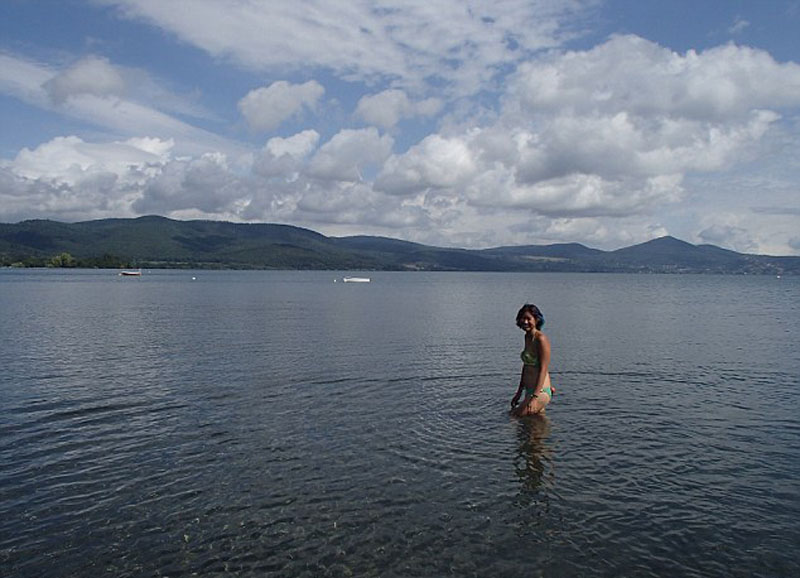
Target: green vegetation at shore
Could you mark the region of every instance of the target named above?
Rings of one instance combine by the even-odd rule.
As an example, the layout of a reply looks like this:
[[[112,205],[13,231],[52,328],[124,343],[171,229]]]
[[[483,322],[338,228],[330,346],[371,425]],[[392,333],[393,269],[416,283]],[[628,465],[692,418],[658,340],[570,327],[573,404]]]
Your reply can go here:
[[[111,269],[133,267],[131,263],[116,256],[108,254],[104,254],[98,257],[93,256],[77,258],[68,252],[62,252],[52,256],[27,255],[20,258],[0,253],[0,266],[5,267],[30,268],[107,268]]]
[[[107,268],[111,269],[133,267],[130,263],[116,256],[105,254],[99,257],[88,257],[76,258],[66,251],[51,257],[28,255],[20,259],[16,259],[12,256],[6,255],[0,255],[0,266],[5,267],[30,268]]]

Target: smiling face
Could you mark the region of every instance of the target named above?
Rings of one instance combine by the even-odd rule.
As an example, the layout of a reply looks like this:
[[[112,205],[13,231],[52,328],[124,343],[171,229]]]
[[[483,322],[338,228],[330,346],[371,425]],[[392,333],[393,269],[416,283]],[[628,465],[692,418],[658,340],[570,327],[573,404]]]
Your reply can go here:
[[[532,313],[525,311],[519,319],[519,327],[527,333],[532,333],[536,327],[536,318]]]
[[[535,329],[541,329],[544,323],[544,317],[538,307],[535,305],[529,303],[522,306],[518,312],[516,318],[516,325],[528,333],[532,333]]]

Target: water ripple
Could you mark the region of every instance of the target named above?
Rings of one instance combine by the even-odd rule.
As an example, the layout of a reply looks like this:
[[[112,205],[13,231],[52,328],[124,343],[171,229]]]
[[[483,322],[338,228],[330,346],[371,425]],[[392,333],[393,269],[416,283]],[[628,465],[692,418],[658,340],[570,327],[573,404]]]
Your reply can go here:
[[[796,551],[799,508],[800,421],[795,414],[800,389],[797,328],[775,315],[744,329],[735,316],[719,314],[718,302],[736,308],[740,284],[758,284],[758,280],[584,276],[489,276],[377,274],[367,287],[334,286],[323,273],[203,273],[203,283],[188,283],[184,272],[157,273],[134,285],[79,271],[62,284],[39,272],[20,291],[4,292],[0,318],[3,328],[0,423],[0,566],[15,578],[90,575],[417,576],[460,575],[787,576],[800,572]],[[546,416],[515,420],[506,412],[518,378],[519,336],[507,304],[526,301],[534,284],[537,300],[548,306],[548,330],[554,344],[553,379],[559,391]],[[797,292],[775,294],[757,285],[770,311],[793,310]],[[742,360],[740,340],[761,343],[763,356]],[[681,324],[665,304],[677,301],[687,310]]]

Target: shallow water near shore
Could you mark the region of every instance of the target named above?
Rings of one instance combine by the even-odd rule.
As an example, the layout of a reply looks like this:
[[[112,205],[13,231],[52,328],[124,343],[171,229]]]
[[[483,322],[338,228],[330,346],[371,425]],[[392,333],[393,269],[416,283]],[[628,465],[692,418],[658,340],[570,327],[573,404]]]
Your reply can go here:
[[[0,574],[19,577],[138,576],[788,576],[800,574],[800,326],[800,278],[576,274],[370,273],[372,283],[342,284],[346,272],[256,272],[146,271],[138,278],[121,278],[111,271],[0,270]],[[553,348],[552,377],[557,393],[545,417],[511,420],[506,411],[519,377],[522,334],[514,325],[516,310],[528,300],[542,307]]]

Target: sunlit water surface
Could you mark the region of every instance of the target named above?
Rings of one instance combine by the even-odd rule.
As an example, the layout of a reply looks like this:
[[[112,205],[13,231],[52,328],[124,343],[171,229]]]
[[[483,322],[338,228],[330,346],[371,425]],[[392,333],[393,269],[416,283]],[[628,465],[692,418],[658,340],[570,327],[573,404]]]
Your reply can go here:
[[[20,577],[93,576],[692,576],[800,576],[800,279],[771,277],[374,273],[370,284],[343,284],[341,272],[266,272],[148,271],[140,278],[122,278],[109,271],[0,271],[0,575]],[[513,325],[517,308],[527,300],[542,307],[553,346],[552,377],[558,392],[544,419],[514,420],[506,412],[519,378],[522,333]]]

